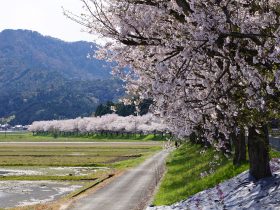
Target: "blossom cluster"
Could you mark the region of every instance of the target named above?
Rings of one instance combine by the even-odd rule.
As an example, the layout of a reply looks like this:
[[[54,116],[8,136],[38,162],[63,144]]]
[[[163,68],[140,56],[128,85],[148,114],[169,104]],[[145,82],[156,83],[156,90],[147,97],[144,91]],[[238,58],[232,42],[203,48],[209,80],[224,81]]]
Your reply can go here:
[[[159,119],[150,114],[148,114],[141,116],[132,116],[122,117],[115,114],[109,114],[99,117],[89,117],[64,120],[38,121],[33,122],[29,127],[28,130],[32,132],[68,132],[91,133],[99,133],[104,131],[109,132],[135,133],[140,133],[149,134],[155,132],[167,132],[168,130],[167,126]]]
[[[128,93],[138,95],[142,98],[154,98],[153,112],[164,117],[173,132],[179,137],[188,136],[192,131],[203,130],[202,135],[212,143],[217,129],[227,138],[237,127],[244,126],[260,125],[267,122],[275,113],[279,113],[280,63],[280,2],[275,0],[261,0],[257,1],[247,0],[115,0],[91,1],[83,0],[86,9],[79,21],[87,28],[89,32],[107,38],[107,44],[98,51],[96,57],[117,63],[113,72],[126,81]],[[224,141],[216,143],[218,147],[224,147]]]

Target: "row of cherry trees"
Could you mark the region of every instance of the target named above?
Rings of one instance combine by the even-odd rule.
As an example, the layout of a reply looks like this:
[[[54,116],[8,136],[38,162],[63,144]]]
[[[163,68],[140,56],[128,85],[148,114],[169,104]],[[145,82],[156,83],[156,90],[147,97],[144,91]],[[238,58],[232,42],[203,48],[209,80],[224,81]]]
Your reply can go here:
[[[272,118],[279,117],[280,79],[280,2],[276,0],[131,0],[81,0],[84,5],[83,15],[77,16],[70,13],[65,13],[71,18],[83,25],[92,34],[105,38],[108,43],[100,49],[96,57],[117,63],[112,71],[126,81],[128,92],[141,98],[154,98],[153,111],[162,116],[176,135],[180,138],[187,136],[194,132],[207,142],[221,149],[226,149],[230,136],[238,136],[240,131],[246,126],[249,131],[248,140],[250,164],[250,173],[257,179],[271,175],[269,164],[267,122]],[[238,142],[239,138],[231,138]]]
[[[28,130],[35,133],[40,133],[44,132],[55,133],[61,132],[68,133],[76,133],[83,134],[90,133],[94,134],[101,133],[134,133],[150,134],[159,132],[164,133],[168,132],[166,125],[162,123],[160,119],[157,118],[150,114],[148,114],[141,116],[132,116],[122,117],[115,114],[109,114],[101,117],[91,117],[62,120],[40,121],[35,121],[29,126]]]

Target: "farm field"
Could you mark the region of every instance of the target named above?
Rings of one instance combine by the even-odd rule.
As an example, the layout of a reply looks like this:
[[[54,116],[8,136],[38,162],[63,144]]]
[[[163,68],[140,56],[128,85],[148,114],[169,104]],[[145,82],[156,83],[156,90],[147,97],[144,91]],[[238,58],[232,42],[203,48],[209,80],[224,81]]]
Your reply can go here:
[[[146,156],[160,149],[160,143],[156,144],[130,142],[124,143],[96,143],[98,144],[90,143],[47,143],[1,143],[0,152],[0,166],[39,166],[37,167],[46,166],[73,166],[77,167],[84,166],[88,167],[95,166],[112,166],[118,162],[132,160]]]
[[[165,139],[160,136],[148,135],[127,135],[97,135],[89,136],[85,135],[69,136],[65,137],[59,136],[55,137],[50,134],[51,135],[34,135],[30,132],[6,132],[8,133],[1,132],[0,135],[0,142],[94,142],[117,142],[122,141],[137,142],[142,141],[140,142],[147,141],[161,141]]]
[[[0,189],[0,203],[3,203],[7,195],[14,195],[13,199],[20,198],[19,193],[10,191],[17,186],[25,186],[24,187],[33,186],[28,190],[36,189],[36,194],[40,196],[40,185],[44,186],[41,191],[55,192],[58,196],[50,195],[49,196],[57,199],[66,195],[63,191],[68,193],[75,191],[80,190],[105,178],[121,172],[128,168],[136,166],[155,153],[162,149],[162,141],[149,141],[147,140],[139,141],[134,140],[130,141],[124,139],[110,142],[109,139],[104,142],[100,140],[96,142],[91,142],[87,139],[83,137],[75,137],[70,139],[73,141],[68,141],[69,138],[59,137],[60,138],[32,136],[30,133],[0,135],[0,182],[4,182],[6,187]],[[41,203],[41,199],[35,199],[31,192],[29,196],[21,196],[27,201],[23,204],[36,204],[36,202],[29,203],[28,199],[35,200]],[[56,192],[51,186],[61,186],[61,192]],[[37,182],[47,182],[42,184],[36,185]],[[13,207],[11,206],[0,206],[1,207]],[[46,191],[45,187],[50,187]],[[20,189],[16,191],[22,193]],[[23,201],[17,201],[18,204]]]

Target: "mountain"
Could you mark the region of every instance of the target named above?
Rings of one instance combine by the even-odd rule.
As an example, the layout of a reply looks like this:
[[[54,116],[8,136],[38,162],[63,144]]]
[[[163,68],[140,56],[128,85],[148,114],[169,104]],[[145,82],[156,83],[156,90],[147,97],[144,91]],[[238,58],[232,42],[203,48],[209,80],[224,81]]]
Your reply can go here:
[[[91,43],[81,41],[79,42],[67,42],[54,38],[42,35],[34,31],[22,30],[5,30],[0,33],[0,117],[7,117],[15,114],[12,124],[28,124],[35,120],[63,119],[91,115],[99,104],[111,100],[116,100],[123,95],[124,92],[120,81],[112,77],[110,73],[110,65],[103,61],[87,58],[87,54],[97,50],[97,46]]]

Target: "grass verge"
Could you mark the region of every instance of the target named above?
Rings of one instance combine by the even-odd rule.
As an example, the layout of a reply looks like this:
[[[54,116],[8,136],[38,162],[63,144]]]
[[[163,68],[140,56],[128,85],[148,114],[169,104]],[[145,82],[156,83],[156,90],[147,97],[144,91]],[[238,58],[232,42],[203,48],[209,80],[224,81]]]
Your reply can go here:
[[[248,163],[238,166],[234,166],[231,159],[218,154],[214,150],[210,149],[205,150],[198,145],[188,143],[183,145],[178,149],[171,153],[167,160],[167,171],[155,196],[153,203],[153,205],[169,205],[184,199],[188,198],[188,197],[206,189],[213,187],[219,183],[231,178],[248,169],[249,165]],[[271,150],[271,157],[280,157],[280,153],[274,150]]]
[[[33,136],[31,132],[12,132],[8,133],[0,133],[0,142],[55,142],[78,142],[76,141],[83,142],[109,142],[130,141],[162,141],[166,138],[159,135],[155,135],[151,134],[147,135],[132,134],[126,135],[128,134],[120,135],[112,134],[104,135],[106,134],[98,135],[93,135],[81,134],[65,136],[56,136],[52,134],[46,135],[34,135]]]

